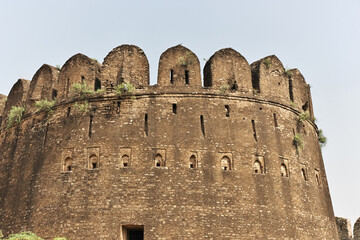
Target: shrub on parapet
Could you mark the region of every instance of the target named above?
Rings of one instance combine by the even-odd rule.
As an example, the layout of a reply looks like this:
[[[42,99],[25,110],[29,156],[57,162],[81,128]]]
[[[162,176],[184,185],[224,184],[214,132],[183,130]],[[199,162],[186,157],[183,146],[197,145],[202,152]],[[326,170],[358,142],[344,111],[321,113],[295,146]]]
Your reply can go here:
[[[44,239],[37,236],[36,234],[29,231],[24,231],[24,232],[13,234],[12,234],[7,238],[5,239],[8,240],[44,240]]]
[[[122,95],[126,93],[130,93],[134,90],[137,89],[132,84],[123,82],[123,83],[120,84],[116,86],[114,90],[116,95]]]
[[[17,106],[12,106],[11,110],[9,111],[8,118],[8,128],[12,126],[15,123],[20,123],[22,119],[23,115],[25,111],[25,107]]]
[[[303,112],[299,114],[299,120],[300,122],[310,120],[311,118],[308,112]]]
[[[77,102],[75,103],[73,107],[74,107],[74,109],[82,113],[87,113],[89,110],[89,106],[90,106],[88,102],[86,101],[85,101],[81,104],[80,104]]]
[[[326,145],[327,141],[327,138],[328,137],[324,136],[323,131],[324,130],[320,129],[318,131],[318,140],[321,147],[324,147]]]
[[[224,84],[220,86],[220,92],[223,94],[225,94],[230,88],[229,84]]]
[[[74,83],[72,86],[72,88],[73,92],[79,96],[80,96],[81,99],[84,99],[91,96],[95,94],[101,94],[105,92],[105,90],[103,89],[99,89],[96,91],[92,90],[86,83],[79,84],[81,83]]]
[[[38,100],[40,101],[36,101],[34,105],[37,109],[39,111],[52,112],[53,110],[54,105],[55,107],[56,101],[56,100],[51,101],[47,100]]]

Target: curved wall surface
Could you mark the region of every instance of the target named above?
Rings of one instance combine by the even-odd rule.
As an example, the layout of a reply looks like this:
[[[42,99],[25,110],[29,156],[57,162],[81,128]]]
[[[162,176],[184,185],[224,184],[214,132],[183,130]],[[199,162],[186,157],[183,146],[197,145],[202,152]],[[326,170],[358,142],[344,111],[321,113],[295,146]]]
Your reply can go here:
[[[2,131],[0,135],[1,146],[0,225],[6,233],[18,231],[25,227],[43,237],[65,236],[71,239],[123,239],[124,229],[136,226],[144,229],[144,239],[338,239],[334,216],[318,139],[317,127],[310,118],[300,122],[299,116],[310,109],[301,109],[305,102],[311,103],[308,87],[297,69],[294,74],[295,88],[271,97],[271,74],[267,76],[266,67],[262,66],[260,81],[261,91],[219,90],[220,60],[216,60],[216,67],[208,66],[208,72],[215,71],[212,75],[213,88],[182,84],[169,85],[165,78],[166,74],[158,73],[162,78],[160,86],[146,86],[147,79],[142,88],[120,95],[111,91],[84,99],[72,97],[57,103],[52,113],[35,112],[25,115],[21,123]],[[75,107],[86,103],[88,111],[84,112]],[[280,84],[286,84],[290,79],[282,75]],[[244,85],[237,77],[238,86],[249,86],[249,79]],[[291,91],[296,105],[287,100]],[[294,141],[294,135],[301,137],[301,143]],[[280,76],[276,72],[276,82]]]

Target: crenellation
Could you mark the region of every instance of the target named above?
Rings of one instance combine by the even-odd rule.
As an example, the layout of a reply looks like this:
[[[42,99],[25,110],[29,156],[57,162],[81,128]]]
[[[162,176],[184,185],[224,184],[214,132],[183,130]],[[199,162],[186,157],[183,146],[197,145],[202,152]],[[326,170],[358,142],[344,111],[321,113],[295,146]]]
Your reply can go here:
[[[164,86],[202,86],[201,82],[200,65],[198,58],[192,51],[181,45],[178,45],[168,49],[160,56],[158,72],[158,81],[157,85],[161,87]]]
[[[219,90],[223,88],[231,92],[236,91],[247,93],[252,92],[252,88],[251,71],[250,66],[246,59],[239,53],[233,49],[229,48],[225,48],[218,51],[206,62],[204,69],[204,86]]]
[[[57,90],[56,104],[50,113],[30,109],[13,128],[3,127],[0,132],[2,154],[0,169],[0,208],[0,225],[6,235],[25,227],[47,239],[61,235],[71,239],[129,239],[126,235],[135,229],[144,235],[143,239],[338,239],[333,211],[314,121],[298,121],[303,110],[311,112],[311,100],[308,86],[298,70],[291,70],[292,75],[286,74],[280,61],[274,56],[261,59],[250,66],[244,57],[231,48],[219,50],[209,60],[204,69],[204,88],[201,83],[199,60],[193,52],[180,45],[168,49],[161,55],[159,63],[158,84],[149,87],[149,65],[145,54],[138,46],[122,45],[112,50],[101,64],[81,54],[71,57],[60,70],[44,64],[35,74],[31,83],[21,81],[15,84],[9,95],[13,105],[24,103],[30,104],[41,99],[52,99],[51,90]],[[74,83],[85,83],[92,92],[82,96],[73,94],[72,87]],[[122,83],[134,85],[134,91],[115,92],[115,87]],[[303,145],[299,149],[294,143],[294,134],[301,134]],[[99,86],[107,91],[93,93]],[[301,109],[307,100],[309,110]],[[27,83],[31,91],[24,90]],[[226,84],[233,87],[222,88]]]

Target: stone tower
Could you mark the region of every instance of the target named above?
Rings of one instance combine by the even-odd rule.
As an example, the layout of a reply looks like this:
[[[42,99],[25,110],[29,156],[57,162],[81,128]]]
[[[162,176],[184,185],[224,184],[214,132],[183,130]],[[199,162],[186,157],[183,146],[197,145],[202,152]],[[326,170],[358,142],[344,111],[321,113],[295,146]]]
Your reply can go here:
[[[132,45],[123,45],[114,49],[107,55],[102,64],[82,54],[77,54],[69,59],[60,70],[45,64],[36,73],[31,81],[19,79],[7,97],[0,95],[1,125],[0,142],[1,146],[0,169],[0,227],[6,234],[26,228],[47,239],[57,236],[64,236],[70,239],[200,239],[339,239],[318,139],[318,130],[315,123],[309,86],[297,69],[285,70],[277,56],[268,56],[251,64],[238,52],[230,48],[219,50],[207,62],[203,71],[204,80],[202,84],[199,60],[193,52],[180,45],[168,49],[160,57],[157,85],[149,86],[149,64],[146,56],[140,48]],[[15,106],[24,107],[21,121],[17,123],[8,118]],[[41,100],[48,103],[56,99],[56,103],[46,108],[34,107]]]

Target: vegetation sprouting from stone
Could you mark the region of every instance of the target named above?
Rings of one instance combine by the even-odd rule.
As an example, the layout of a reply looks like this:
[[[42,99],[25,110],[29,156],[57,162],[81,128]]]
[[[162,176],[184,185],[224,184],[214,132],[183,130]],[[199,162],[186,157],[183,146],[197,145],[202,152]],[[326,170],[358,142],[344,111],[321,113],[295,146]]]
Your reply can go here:
[[[74,109],[82,113],[87,113],[89,110],[89,106],[90,106],[88,102],[89,101],[85,101],[81,104],[80,104],[77,102],[75,103],[73,107],[74,107]]]
[[[302,150],[304,146],[303,145],[303,140],[301,134],[297,133],[294,136],[293,142],[297,149],[298,152],[301,148]]]
[[[34,233],[30,231],[24,231],[22,232],[9,235],[7,238],[4,238],[4,234],[3,236],[1,229],[0,232],[0,240],[44,240],[44,239],[38,236]],[[67,240],[67,238],[61,237],[56,237],[52,239],[55,240]]]
[[[8,128],[9,128],[15,123],[20,123],[22,119],[23,115],[25,111],[25,107],[17,106],[12,106],[11,110],[9,111],[8,118]]]
[[[287,67],[285,67],[284,70],[284,75],[289,78],[293,75],[292,74],[291,70]]]
[[[225,94],[230,88],[231,87],[227,84],[224,84],[220,86],[220,92],[223,94]]]
[[[264,63],[268,69],[271,65],[271,58],[268,57],[264,59]]]
[[[122,95],[126,93],[132,93],[136,88],[132,84],[123,82],[123,83],[120,84],[116,86],[114,92],[115,90],[115,94],[120,95]]]
[[[60,71],[62,67],[60,65],[56,65],[56,68]]]
[[[306,121],[311,119],[311,118],[308,112],[303,112],[299,114],[299,121],[301,122]]]
[[[324,130],[320,129],[318,131],[318,138],[320,146],[323,147],[326,145],[327,141],[327,137],[325,135],[324,137],[323,131]]]
[[[188,66],[186,65],[191,64],[195,62],[195,58],[194,54],[193,54],[189,51],[187,51],[185,55],[186,56],[183,56],[179,57],[178,62],[179,64],[183,66]]]
[[[56,101],[57,100],[51,100],[53,101],[45,100],[46,99],[42,100],[36,101],[34,105],[37,109],[39,111],[52,112],[53,110],[54,105],[55,107]]]
[[[95,94],[101,94],[106,90],[102,89],[98,89],[97,91],[92,90],[86,83],[74,83],[72,86],[73,92],[79,96],[80,96],[81,99],[84,99],[91,96]]]

